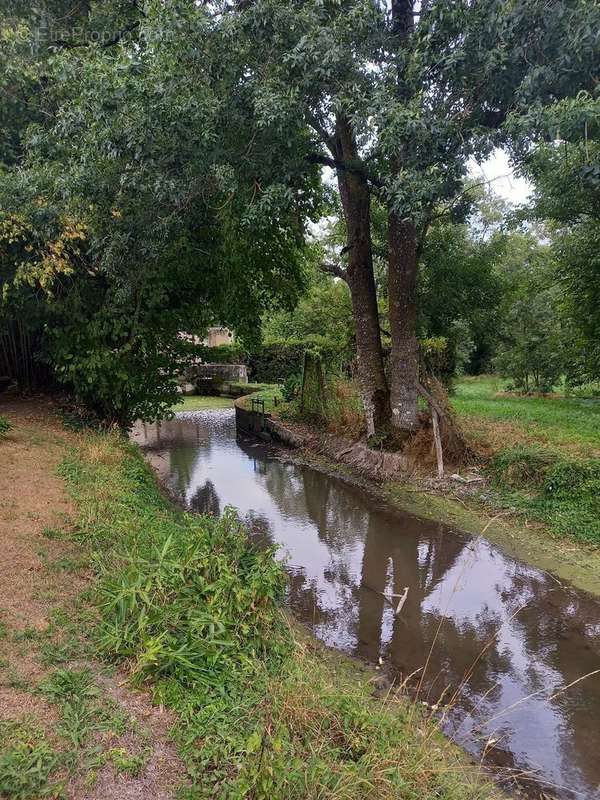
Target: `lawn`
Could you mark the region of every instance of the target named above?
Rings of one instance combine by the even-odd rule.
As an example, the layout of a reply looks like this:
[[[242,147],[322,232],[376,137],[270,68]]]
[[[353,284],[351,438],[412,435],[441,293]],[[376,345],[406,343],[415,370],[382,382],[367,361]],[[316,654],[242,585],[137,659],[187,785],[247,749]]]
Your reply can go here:
[[[507,382],[497,377],[482,376],[465,378],[458,382],[451,402],[459,417],[465,420],[480,420],[492,422],[507,423],[511,428],[502,425],[499,432],[505,444],[516,444],[520,440],[537,440],[541,443],[589,456],[600,453],[600,399],[567,397],[558,394],[545,397],[527,397],[502,393]],[[488,426],[488,433],[493,436],[493,426]]]
[[[275,410],[280,410],[283,402],[282,398],[281,387],[277,385],[263,385],[264,389],[247,396],[242,399],[241,403],[243,407],[249,410],[252,408],[252,400],[262,400],[264,403],[264,409],[265,413],[269,413]]]
[[[505,382],[498,378],[487,376],[460,380],[452,397],[452,404],[471,442],[482,447],[487,471],[493,490],[492,502],[497,506],[545,523],[552,532],[598,546],[600,542],[600,400],[591,398],[566,397],[560,394],[543,397],[519,396],[503,392]]]
[[[240,397],[244,395],[263,398],[265,402],[265,412],[273,410],[275,398],[281,398],[280,386],[270,384],[259,384],[253,383],[243,384],[233,383],[225,385],[231,390],[232,397],[194,395],[182,397],[178,403],[171,408],[174,412],[212,410],[227,408],[233,408],[234,397]],[[248,399],[246,405],[250,408],[250,399]]]
[[[181,398],[179,402],[171,408],[176,412],[190,411],[211,410],[229,408],[233,408],[233,399],[216,396],[186,396]]]

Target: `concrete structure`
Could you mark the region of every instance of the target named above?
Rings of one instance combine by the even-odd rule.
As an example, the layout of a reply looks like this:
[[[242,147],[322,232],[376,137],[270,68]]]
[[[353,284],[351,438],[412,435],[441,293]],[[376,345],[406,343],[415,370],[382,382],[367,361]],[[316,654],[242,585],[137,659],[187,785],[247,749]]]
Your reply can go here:
[[[234,334],[228,329],[224,327],[210,327],[208,330],[207,335],[203,341],[203,345],[210,347],[216,347],[222,345],[232,344],[234,341]]]
[[[247,368],[244,364],[218,364],[203,363],[193,366],[188,373],[188,381],[194,385],[197,394],[218,394],[226,384],[237,383],[248,384]]]

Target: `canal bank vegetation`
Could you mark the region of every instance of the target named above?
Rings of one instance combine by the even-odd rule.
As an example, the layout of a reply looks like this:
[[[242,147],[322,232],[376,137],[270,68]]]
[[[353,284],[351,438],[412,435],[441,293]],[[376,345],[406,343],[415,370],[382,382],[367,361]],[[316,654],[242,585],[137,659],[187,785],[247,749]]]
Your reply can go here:
[[[52,669],[29,685],[20,680],[20,690],[44,699],[59,717],[56,735],[44,733],[34,716],[4,721],[0,727],[0,791],[10,800],[28,800],[59,795],[68,782],[71,797],[83,797],[106,766],[122,776],[143,776],[154,748],[150,738],[133,749],[109,744],[130,724],[104,701],[103,681],[86,664],[97,662],[120,667],[119,680],[150,694],[158,709],[169,708],[169,723],[180,761],[177,775],[170,774],[170,795],[185,798],[395,798],[470,800],[495,796],[482,771],[439,734],[435,721],[427,718],[421,706],[396,693],[372,670],[325,649],[282,613],[284,574],[270,552],[256,549],[231,510],[219,518],[186,514],[165,498],[138,450],[115,434],[76,433],[60,444],[64,456],[58,471],[73,501],[68,529],[47,529],[49,542],[68,541],[72,550],[69,569],[85,576],[84,593],[53,613],[53,629],[10,636],[23,653],[45,659]],[[44,447],[43,425],[38,427],[29,447]],[[15,672],[8,676],[12,686],[18,679]],[[102,796],[120,796],[114,789]],[[54,432],[54,447],[62,439]]]
[[[507,381],[495,376],[457,378],[450,396],[451,406],[468,447],[465,456],[457,460],[447,458],[445,480],[432,479],[436,465],[431,430],[408,445],[403,451],[415,459],[413,468],[402,480],[415,488],[444,495],[449,499],[489,514],[511,517],[525,526],[520,534],[526,537],[527,522],[536,523],[552,537],[569,539],[594,548],[600,547],[600,403],[592,398],[571,397],[556,393],[549,396],[527,396],[503,391]],[[285,390],[274,389],[252,396],[264,399],[266,412],[281,419],[286,424],[358,441],[364,436],[364,420],[358,388],[346,379],[335,377],[325,381],[325,394],[321,419],[306,417],[297,392],[293,400],[285,401]],[[451,476],[459,473],[469,475],[463,483]],[[311,443],[319,449],[318,436]],[[249,397],[245,407],[250,408]]]

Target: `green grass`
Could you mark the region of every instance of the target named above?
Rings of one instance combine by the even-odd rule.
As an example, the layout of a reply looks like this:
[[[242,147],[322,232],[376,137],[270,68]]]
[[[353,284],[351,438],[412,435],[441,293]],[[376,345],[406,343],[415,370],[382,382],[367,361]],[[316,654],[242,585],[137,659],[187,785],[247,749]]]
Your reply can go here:
[[[595,545],[600,545],[600,400],[592,398],[577,398],[556,394],[547,397],[504,394],[505,381],[497,377],[483,376],[459,381],[451,401],[464,429],[487,445],[489,462],[486,468],[494,486],[490,501],[498,508],[510,510],[521,516],[544,523],[549,532]]]
[[[457,383],[455,393],[451,398],[453,406],[460,418],[466,419],[474,417],[491,421],[508,422],[523,429],[524,433],[538,437],[549,444],[559,447],[576,445],[583,450],[600,451],[600,403],[598,399],[573,398],[554,395],[547,397],[531,397],[500,394],[507,382],[499,378],[487,377],[464,378]]]
[[[269,413],[273,411],[280,411],[284,404],[282,398],[281,387],[277,385],[263,385],[262,389],[246,396],[242,399],[241,403],[243,407],[249,410],[252,408],[252,400],[260,400],[264,401],[264,407],[265,413]]]
[[[150,754],[147,748],[143,753],[137,754],[131,754],[124,748],[114,748],[107,752],[107,760],[110,760],[118,771],[134,777],[138,776],[146,765]]]
[[[0,440],[6,436],[11,429],[11,426],[9,422],[5,417],[0,415]]]
[[[139,453],[114,435],[83,435],[62,469],[79,511],[77,537],[95,553],[96,598],[100,621],[93,635],[99,650],[108,661],[127,663],[133,681],[151,688],[157,701],[175,710],[178,718],[173,734],[188,770],[189,786],[179,793],[182,800],[205,798],[306,799],[315,798],[433,800],[472,800],[494,796],[479,774],[421,713],[421,709],[400,696],[385,703],[373,699],[373,673],[344,657],[331,653],[287,621],[280,608],[285,575],[271,553],[256,550],[232,513],[217,519],[186,514],[166,502]],[[64,732],[75,739],[85,723],[85,711],[95,699],[87,694],[85,676],[60,670],[40,690],[61,706],[82,704],[83,711]],[[110,757],[119,769],[135,771],[139,765],[133,756],[120,751]]]
[[[63,756],[55,751],[41,730],[26,722],[0,721],[0,796],[12,800],[31,800],[59,796],[59,785],[52,780],[52,776],[63,763]]]
[[[181,401],[172,407],[172,410],[176,412],[210,410],[229,408],[233,408],[233,401],[229,398],[214,396],[186,396],[181,398]]]
[[[557,452],[542,448],[517,446],[504,448],[491,459],[488,470],[498,493],[495,499],[497,504],[546,523],[550,530],[560,535],[568,536],[595,545],[600,545],[600,459],[581,459],[567,458]]]
[[[231,397],[212,396],[188,396],[182,397],[180,402],[173,406],[172,410],[176,412],[181,411],[188,411],[211,410],[226,408],[233,408],[234,397],[239,397],[243,395],[265,396],[268,402],[272,403],[273,396],[280,395],[279,387],[271,384],[253,383],[244,384],[238,383],[224,384],[224,390],[227,394],[231,394]]]

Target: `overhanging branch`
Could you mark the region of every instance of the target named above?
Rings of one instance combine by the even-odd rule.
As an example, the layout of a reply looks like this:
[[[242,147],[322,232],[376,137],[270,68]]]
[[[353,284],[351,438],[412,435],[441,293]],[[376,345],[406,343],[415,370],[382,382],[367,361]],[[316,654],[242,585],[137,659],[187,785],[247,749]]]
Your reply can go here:
[[[345,269],[338,265],[330,262],[322,262],[319,266],[320,270],[325,273],[341,279],[347,282],[347,273]]]

